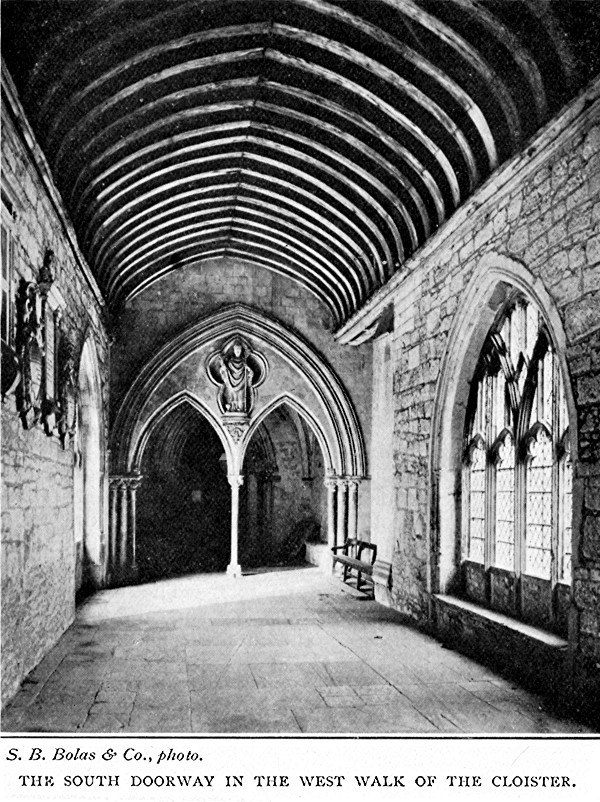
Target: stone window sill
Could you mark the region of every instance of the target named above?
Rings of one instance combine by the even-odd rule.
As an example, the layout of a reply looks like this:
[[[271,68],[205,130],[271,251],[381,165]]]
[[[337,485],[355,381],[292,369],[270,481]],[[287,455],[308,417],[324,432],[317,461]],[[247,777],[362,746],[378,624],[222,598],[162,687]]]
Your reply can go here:
[[[468,601],[452,596],[437,594],[433,598],[444,605],[488,621],[496,625],[507,629],[552,648],[557,649],[568,649],[568,641],[552,633],[525,623],[505,615],[480,606]]]

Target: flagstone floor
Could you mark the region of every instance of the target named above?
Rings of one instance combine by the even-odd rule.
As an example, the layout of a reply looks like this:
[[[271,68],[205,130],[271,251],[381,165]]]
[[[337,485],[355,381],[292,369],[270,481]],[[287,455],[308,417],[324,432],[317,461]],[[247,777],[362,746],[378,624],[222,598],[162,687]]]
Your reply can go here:
[[[364,733],[589,733],[582,725],[556,717],[544,707],[541,699],[401,622],[400,616],[311,567],[290,570],[270,570],[232,580],[223,575],[196,575],[98,593],[81,606],[74,624],[26,681],[2,718],[3,731],[84,733]]]

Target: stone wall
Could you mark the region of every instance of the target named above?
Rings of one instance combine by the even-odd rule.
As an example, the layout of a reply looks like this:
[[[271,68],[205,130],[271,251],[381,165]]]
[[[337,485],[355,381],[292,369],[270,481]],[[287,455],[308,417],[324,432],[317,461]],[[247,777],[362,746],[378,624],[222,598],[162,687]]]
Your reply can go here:
[[[12,395],[2,405],[2,703],[17,690],[20,682],[54,644],[73,619],[75,598],[75,560],[72,444],[63,450],[58,436],[46,436],[40,424],[30,430],[24,430]],[[63,328],[80,353],[85,332],[94,339],[104,377],[107,373],[107,348],[97,295],[83,273],[82,261],[57,193],[50,181],[47,167],[24,118],[9,78],[3,74],[2,127],[2,189],[14,210],[13,235],[15,258],[13,299],[21,276],[28,281],[36,280],[47,248],[53,249],[56,258],[55,283],[53,289],[62,300]]]
[[[600,310],[600,84],[595,84],[540,135],[521,155],[500,169],[406,266],[404,272],[379,294],[339,335],[349,341],[394,302],[395,324],[392,345],[395,490],[395,514],[392,605],[421,623],[429,620],[431,593],[436,591],[436,560],[440,559],[439,488],[431,471],[438,446],[432,427],[443,359],[453,349],[452,332],[466,332],[458,326],[461,320],[476,320],[484,311],[472,307],[472,278],[482,264],[494,265],[494,260],[513,264],[522,286],[528,282],[535,295],[546,297],[564,332],[564,367],[579,431],[575,451],[574,544],[577,555],[573,586],[574,614],[570,637],[574,660],[574,694],[581,699],[600,699]],[[489,321],[474,339],[474,360],[481,349]],[[460,371],[460,365],[446,365],[450,371]],[[456,561],[456,553],[445,557]]]
[[[332,334],[332,318],[328,308],[311,293],[296,282],[265,269],[233,258],[224,258],[191,265],[166,275],[127,303],[115,322],[115,343],[111,353],[112,405],[116,406],[127,389],[130,378],[161,345],[193,322],[231,303],[243,303],[274,317],[306,338],[333,368],[350,394],[362,424],[364,435],[368,437],[370,398],[371,356],[369,347],[347,349],[336,342]]]

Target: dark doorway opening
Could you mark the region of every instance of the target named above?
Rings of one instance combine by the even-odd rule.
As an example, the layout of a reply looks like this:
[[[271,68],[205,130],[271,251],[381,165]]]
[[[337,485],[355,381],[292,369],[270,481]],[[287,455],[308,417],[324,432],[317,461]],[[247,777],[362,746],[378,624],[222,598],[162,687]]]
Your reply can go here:
[[[225,571],[230,557],[230,489],[227,479],[227,467],[223,447],[213,428],[196,409],[187,404],[176,409],[155,429],[146,448],[142,464],[143,483],[140,489],[137,521],[138,539],[137,550],[140,581],[199,572]]]
[[[240,562],[244,568],[279,566],[304,563],[307,542],[320,543],[326,536],[326,502],[323,461],[321,450],[313,433],[302,417],[286,404],[282,404],[266,417],[254,434],[246,452],[243,469],[245,479],[240,498],[239,542],[240,546]]]

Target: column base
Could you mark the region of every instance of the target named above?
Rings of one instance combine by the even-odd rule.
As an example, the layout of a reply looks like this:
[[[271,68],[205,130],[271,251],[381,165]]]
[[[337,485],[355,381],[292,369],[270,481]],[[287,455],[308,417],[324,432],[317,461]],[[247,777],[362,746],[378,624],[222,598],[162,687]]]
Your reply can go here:
[[[228,564],[226,571],[227,575],[232,578],[236,578],[241,577],[242,573],[241,565]]]

